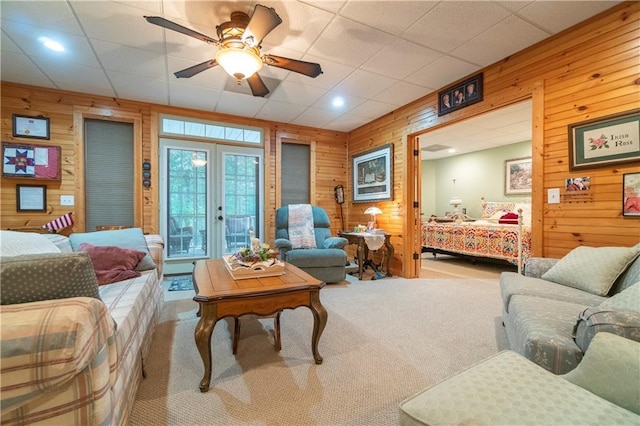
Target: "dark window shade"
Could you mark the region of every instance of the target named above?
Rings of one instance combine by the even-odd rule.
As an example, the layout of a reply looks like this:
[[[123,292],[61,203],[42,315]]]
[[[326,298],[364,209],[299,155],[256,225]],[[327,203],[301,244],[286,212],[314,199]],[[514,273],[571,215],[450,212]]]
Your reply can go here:
[[[281,162],[281,204],[284,206],[290,204],[310,204],[310,145],[298,144],[282,143]]]
[[[92,231],[96,229],[96,225],[120,225],[131,226],[135,225],[134,214],[134,171],[133,156],[134,152],[133,125],[129,123],[114,122],[88,119],[85,123],[85,173],[86,231]]]

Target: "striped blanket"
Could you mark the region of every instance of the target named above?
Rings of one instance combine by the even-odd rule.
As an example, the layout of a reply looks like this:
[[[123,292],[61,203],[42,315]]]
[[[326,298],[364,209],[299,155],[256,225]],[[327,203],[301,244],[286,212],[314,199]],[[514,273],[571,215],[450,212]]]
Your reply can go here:
[[[288,228],[289,238],[293,249],[301,249],[316,248],[315,234],[314,229],[312,207],[308,204],[296,204],[288,206]]]

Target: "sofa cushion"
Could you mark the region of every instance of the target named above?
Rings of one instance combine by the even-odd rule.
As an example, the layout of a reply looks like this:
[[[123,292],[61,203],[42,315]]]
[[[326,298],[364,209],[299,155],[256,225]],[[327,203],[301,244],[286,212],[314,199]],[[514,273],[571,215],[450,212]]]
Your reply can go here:
[[[88,253],[91,258],[99,285],[108,284],[140,276],[141,272],[134,270],[140,261],[145,257],[146,253],[141,251],[113,246],[97,246],[87,243],[82,243],[79,247],[79,251]]]
[[[635,260],[619,277],[614,284],[609,293],[609,295],[613,295],[618,293],[624,290],[639,281],[640,281],[640,255]],[[640,244],[639,244],[634,247],[640,247]]]
[[[607,299],[603,296],[599,296],[571,287],[563,286],[553,282],[531,277],[521,275],[515,272],[503,272],[500,277],[500,287],[503,304],[503,310],[508,313],[510,298],[515,295],[525,295],[568,302],[588,306],[595,306]]]
[[[60,253],[60,249],[42,234],[27,232],[20,232],[0,230],[0,257],[6,257],[33,254]]]
[[[626,310],[638,313],[640,313],[640,280],[626,289],[619,293],[612,296],[604,301],[599,305],[601,309],[616,310]]]
[[[137,265],[136,270],[143,271],[154,269],[156,266],[149,252],[144,235],[140,228],[130,228],[128,229],[103,231],[84,233],[75,233],[70,235],[70,241],[74,251],[78,251],[81,243],[88,243],[97,246],[115,246],[142,251],[146,254],[142,261]]]
[[[543,279],[579,289],[598,295],[603,296],[607,294],[616,280],[635,259],[640,253],[640,247],[592,247],[582,246],[574,249],[560,260],[542,276]]]
[[[640,343],[607,333],[599,333],[594,338],[590,348],[586,353],[580,365],[576,369],[564,376],[569,381],[617,405],[625,408],[640,415],[640,355]]]
[[[99,298],[98,283],[90,258],[86,253],[53,253],[49,254],[26,255],[3,258],[0,267],[0,304],[4,305],[83,296],[88,297]]]
[[[556,374],[563,374],[575,368],[582,358],[583,353],[574,340],[573,335],[576,319],[588,306],[532,296],[513,295],[509,307],[509,314],[503,317],[511,349],[523,355],[544,368]]]
[[[59,234],[41,234],[59,248],[60,252],[65,253],[72,253],[73,249],[70,242],[69,237]]]

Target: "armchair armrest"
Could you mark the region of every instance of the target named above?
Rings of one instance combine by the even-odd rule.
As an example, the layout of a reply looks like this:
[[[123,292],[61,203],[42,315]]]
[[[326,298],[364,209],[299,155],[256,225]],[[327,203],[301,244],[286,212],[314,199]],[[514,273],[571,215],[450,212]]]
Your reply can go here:
[[[530,257],[526,262],[524,270],[524,275],[531,277],[539,278],[560,260],[554,258],[534,257]]]
[[[340,237],[329,237],[324,240],[323,244],[323,248],[328,249],[334,248],[339,249],[344,249],[344,247],[348,244],[348,240],[346,238]]]
[[[279,238],[274,241],[274,246],[278,251],[280,260],[284,260],[286,252],[287,252],[292,249],[292,245],[290,241],[287,239],[283,238]]]
[[[58,386],[70,380],[80,372],[89,367],[104,372],[95,378],[92,389],[87,389],[87,393],[94,393],[115,383],[115,375],[117,360],[114,323],[104,303],[98,299],[86,297],[76,297],[64,299],[52,300],[0,306],[2,356],[0,369],[1,387],[0,406],[3,414],[31,402],[43,394],[54,391]]]

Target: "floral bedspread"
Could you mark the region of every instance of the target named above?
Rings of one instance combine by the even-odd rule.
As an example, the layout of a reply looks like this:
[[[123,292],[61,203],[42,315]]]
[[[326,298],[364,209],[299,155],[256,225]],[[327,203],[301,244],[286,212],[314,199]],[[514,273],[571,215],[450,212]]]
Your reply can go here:
[[[518,265],[518,225],[509,225],[488,223],[484,221],[477,222],[447,223],[423,222],[421,229],[423,248],[427,251],[435,252],[439,250],[457,254],[505,260],[515,265]],[[531,241],[531,227],[522,225],[521,245],[522,249],[522,266],[530,255]]]

